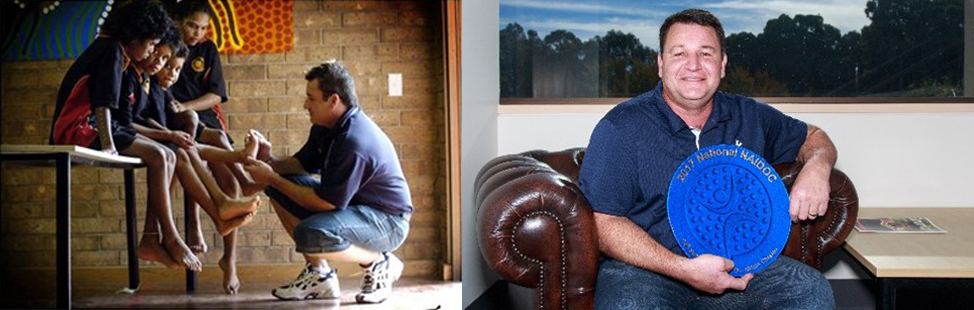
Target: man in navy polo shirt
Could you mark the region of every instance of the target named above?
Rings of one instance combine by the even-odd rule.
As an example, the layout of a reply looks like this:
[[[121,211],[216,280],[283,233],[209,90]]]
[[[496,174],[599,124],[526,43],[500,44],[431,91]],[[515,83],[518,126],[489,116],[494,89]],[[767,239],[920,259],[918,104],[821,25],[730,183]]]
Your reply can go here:
[[[307,82],[305,105],[313,124],[308,141],[295,155],[284,159],[270,158],[271,144],[254,130],[247,139],[258,139],[257,159],[249,162],[246,169],[258,183],[270,185],[265,190],[285,228],[295,241],[297,251],[304,254],[307,264],[295,281],[273,290],[272,294],[280,299],[301,300],[308,298],[339,298],[337,270],[330,268],[328,261],[356,262],[364,269],[362,289],[355,299],[360,303],[376,303],[384,301],[391,294],[391,286],[403,272],[403,263],[391,252],[400,246],[408,234],[410,214],[413,210],[409,190],[394,148],[390,140],[359,106],[353,80],[347,69],[339,62],[331,61],[311,69],[306,75]],[[320,173],[320,181],[311,177],[307,173]]]
[[[798,160],[805,163],[791,191],[790,214],[793,221],[813,219],[826,211],[831,169],[836,159],[836,150],[827,135],[818,128],[785,115],[769,106],[749,98],[717,91],[727,63],[723,48],[724,32],[719,20],[707,11],[687,10],[670,16],[660,28],[659,74],[662,80],[655,89],[618,105],[603,117],[593,132],[579,176],[580,188],[593,207],[602,254],[596,286],[595,307],[601,309],[642,308],[652,306],[664,309],[690,308],[765,309],[830,309],[834,307],[833,294],[824,276],[813,268],[783,256],[762,271],[737,278],[728,275],[734,262],[714,255],[703,255],[691,260],[685,256],[674,238],[667,216],[666,205],[669,180],[684,159],[700,148],[718,144],[736,144],[752,150],[774,164]]]

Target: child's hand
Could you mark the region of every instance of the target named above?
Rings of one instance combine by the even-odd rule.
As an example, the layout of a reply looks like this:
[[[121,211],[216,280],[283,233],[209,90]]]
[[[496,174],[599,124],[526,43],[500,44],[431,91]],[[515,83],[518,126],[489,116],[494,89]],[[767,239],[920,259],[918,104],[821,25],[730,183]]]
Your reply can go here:
[[[180,113],[185,111],[189,109],[183,104],[177,101],[173,100],[170,104],[172,109],[173,109],[174,113]]]
[[[181,131],[176,130],[174,131],[170,131],[169,140],[184,149],[192,148],[195,144],[192,138],[188,133]]]

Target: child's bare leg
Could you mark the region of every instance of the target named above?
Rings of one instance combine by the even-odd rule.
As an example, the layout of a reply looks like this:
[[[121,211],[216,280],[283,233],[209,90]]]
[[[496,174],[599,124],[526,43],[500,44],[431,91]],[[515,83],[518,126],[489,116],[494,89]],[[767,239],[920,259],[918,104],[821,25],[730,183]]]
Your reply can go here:
[[[236,194],[240,192],[240,185],[234,177],[229,169],[223,164],[206,159],[203,157],[207,162],[207,166],[216,180],[220,187],[224,189],[228,196],[234,198],[240,197]]]
[[[188,226],[191,231],[187,231],[187,243],[190,249],[196,254],[206,253],[208,249],[202,229],[199,217],[199,207],[197,203],[193,201],[185,201],[191,205],[187,209],[186,219]]]
[[[241,163],[245,162],[248,156],[255,157],[257,151],[258,145],[256,140],[249,137],[245,140],[245,146],[243,150],[238,151],[234,151],[227,138],[225,133],[221,131],[213,129],[203,129],[200,140],[209,146],[206,148],[201,148],[201,157],[208,161],[226,163],[227,167],[236,179],[239,184],[242,196],[251,196],[263,190],[265,188],[258,184],[245,172]]]
[[[236,294],[240,288],[240,283],[236,273],[235,262],[236,255],[235,254],[235,248],[236,246],[235,241],[237,233],[236,228],[231,232],[223,237],[224,247],[224,254],[219,263],[220,268],[223,270],[223,283],[224,289],[227,294]]]
[[[145,224],[142,237],[137,248],[137,256],[143,260],[154,261],[170,268],[179,268],[180,266],[171,258],[169,254],[162,246],[159,234],[159,225],[157,217],[154,212],[146,212]]]
[[[187,232],[187,242],[191,250],[195,253],[205,253],[207,248],[199,219],[199,210],[198,205],[206,205],[210,208],[215,208],[213,200],[209,192],[205,187],[196,172],[185,149],[178,149],[176,152],[176,175],[184,189],[184,194],[191,198],[191,205],[186,216],[188,226],[192,231]]]
[[[239,196],[241,190],[240,185],[229,167],[234,165],[230,164],[224,164],[221,162],[241,162],[247,159],[247,155],[241,152],[227,150],[212,146],[203,144],[198,145],[200,157],[204,160],[208,162],[208,166],[212,172],[218,184],[231,199]],[[248,208],[239,208],[244,205],[236,204],[230,204],[231,207],[219,207],[220,217],[225,220],[237,217],[255,210]],[[210,130],[205,130],[204,133],[213,132]],[[247,202],[251,199],[245,199]]]
[[[192,110],[189,110],[178,113],[176,113],[173,118],[173,123],[174,127],[179,128],[185,132],[189,134],[195,139],[196,129],[199,125],[199,118],[197,112]]]
[[[255,183],[243,170],[241,164],[233,164],[246,161],[246,153],[233,151],[225,132],[211,129],[204,129],[200,140],[209,145],[203,144],[199,145],[200,155],[210,161],[210,167],[219,166],[214,171],[222,174],[228,171],[235,177],[234,182],[231,182],[223,187],[226,192],[233,197],[239,197],[242,190],[245,196],[250,196],[257,192],[252,190]],[[225,291],[229,294],[237,294],[240,285],[235,266],[236,229],[223,236],[224,246],[224,254],[219,263],[223,273],[223,283]],[[210,145],[218,145],[216,147]]]
[[[202,197],[191,197],[192,201],[184,201],[191,204],[187,207],[186,219],[193,232],[187,232],[187,242],[189,246],[194,253],[205,253],[208,249],[202,231],[199,218],[199,202]],[[196,129],[199,124],[198,112],[191,110],[176,113],[172,118],[174,127],[179,128],[195,139]],[[205,194],[205,190],[199,181],[194,169],[188,161],[189,157],[185,155],[185,150],[180,149],[177,153],[177,169],[176,173],[179,177],[181,169],[185,175],[192,174],[197,180],[187,180],[198,186],[195,190],[203,189]],[[180,177],[180,180],[186,192],[191,192],[186,186],[187,182]],[[180,168],[180,162],[184,163],[182,168]],[[208,194],[206,199],[209,199]]]
[[[238,163],[245,162],[247,159],[246,154],[242,151],[236,151],[225,149],[215,146],[204,144],[200,144],[198,148],[199,149],[201,158],[209,162],[228,163]]]
[[[173,172],[175,161],[175,156],[168,148],[140,135],[136,139],[131,146],[121,151],[122,154],[139,157],[147,164],[148,208],[147,213],[154,212],[159,222],[162,235],[162,245],[177,264],[195,271],[201,270],[201,263],[180,238],[173,220],[171,210],[171,202],[168,194],[169,180]]]
[[[204,144],[200,146],[201,157],[208,161],[213,165],[222,164],[227,168],[221,168],[231,173],[235,180],[239,185],[242,196],[252,196],[264,189],[264,186],[256,183],[244,170],[241,163],[246,162],[250,151],[247,149],[236,151],[225,149],[218,147]]]
[[[204,128],[199,140],[206,145],[217,146],[214,148],[200,147],[200,154],[203,159],[210,163],[209,166],[221,187],[225,188],[227,193],[236,198],[236,194],[240,192],[239,183],[228,169],[219,167],[212,162],[242,161],[246,158],[232,152],[214,152],[220,148],[227,150],[233,150],[231,146],[225,132],[218,130],[208,128]]]
[[[235,198],[239,197],[240,189],[239,185],[233,177],[226,165],[218,164],[220,163],[209,162],[208,166],[212,172],[219,187],[223,189],[227,199],[218,204],[219,217],[224,220],[228,220],[246,214],[254,212],[259,204],[259,200],[255,197]]]
[[[254,198],[247,200],[241,200],[230,198],[218,184],[210,173],[203,161],[194,148],[185,152],[197,176],[196,180],[209,192],[212,199],[212,204],[201,204],[204,210],[213,220],[218,232],[222,235],[226,235],[232,232],[236,228],[250,221],[250,214],[255,212],[260,203],[259,199]],[[244,212],[238,216],[225,219],[220,215],[224,213],[224,208],[235,212]]]

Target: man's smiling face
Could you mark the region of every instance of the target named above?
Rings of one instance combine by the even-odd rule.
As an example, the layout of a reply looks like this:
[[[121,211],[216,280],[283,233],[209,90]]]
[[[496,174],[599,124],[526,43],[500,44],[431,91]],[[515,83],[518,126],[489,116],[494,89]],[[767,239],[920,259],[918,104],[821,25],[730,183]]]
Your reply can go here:
[[[663,91],[672,102],[686,108],[694,109],[702,107],[710,102],[720,83],[720,79],[724,77],[724,72],[727,61],[722,52],[716,32],[713,28],[694,24],[676,23],[671,26],[667,35],[666,44],[658,57],[659,69],[659,74],[663,82]]]

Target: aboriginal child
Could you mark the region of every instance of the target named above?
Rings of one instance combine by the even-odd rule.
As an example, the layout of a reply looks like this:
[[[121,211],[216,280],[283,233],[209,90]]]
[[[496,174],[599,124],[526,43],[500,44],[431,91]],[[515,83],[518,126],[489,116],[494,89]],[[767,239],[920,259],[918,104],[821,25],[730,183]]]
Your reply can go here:
[[[222,67],[216,45],[205,36],[213,15],[206,1],[196,1],[188,0],[177,3],[172,12],[173,17],[189,50],[189,54],[177,82],[169,88],[177,102],[173,105],[174,112],[178,113],[189,110],[198,112],[199,125],[195,137],[196,141],[228,150],[232,149],[232,141],[226,133],[227,127],[219,104],[227,101],[226,86],[223,76]],[[250,196],[264,189],[253,181],[240,164],[228,164],[210,161],[208,166],[220,186],[230,197]],[[191,206],[186,216],[189,224],[188,240],[191,248],[202,252],[206,249],[200,225],[198,208]],[[229,261],[228,266],[233,266],[235,259],[234,249],[236,233],[232,232],[223,237],[225,248],[223,261]]]
[[[200,204],[214,222],[218,232],[225,237],[238,227],[249,222],[261,201],[255,197],[240,199],[230,197],[220,188],[203,161],[228,163],[245,161],[249,157],[253,157],[257,147],[257,140],[248,137],[245,148],[240,151],[230,151],[203,144],[194,144],[190,132],[195,133],[196,119],[196,112],[191,110],[175,113],[171,107],[175,102],[168,88],[177,81],[187,55],[187,49],[176,32],[175,40],[166,40],[161,43],[152,57],[140,64],[146,73],[152,75],[149,96],[143,108],[137,108],[141,117],[137,117],[136,128],[140,133],[145,133],[169,144],[176,154],[176,174],[183,186],[187,195]],[[220,261],[220,266],[224,273],[224,288],[227,293],[235,294],[239,287],[239,281],[236,276],[233,257],[235,252],[234,243],[227,243],[225,249],[225,255]]]
[[[147,137],[136,132],[132,124],[132,109],[137,93],[145,91],[144,79],[133,64],[150,56],[159,42],[174,25],[160,4],[153,2],[132,2],[117,8],[102,24],[100,34],[92,43],[75,61],[64,77],[57,98],[50,140],[51,144],[73,144],[101,150],[111,154],[119,153],[140,158],[147,165],[147,215],[152,214],[159,222],[161,233],[160,241],[139,245],[140,249],[147,248],[156,253],[163,253],[172,260],[164,262],[171,268],[181,267],[197,271],[201,270],[202,264],[179,236],[171,214],[171,203],[168,191],[173,174],[175,155],[169,148]]]

